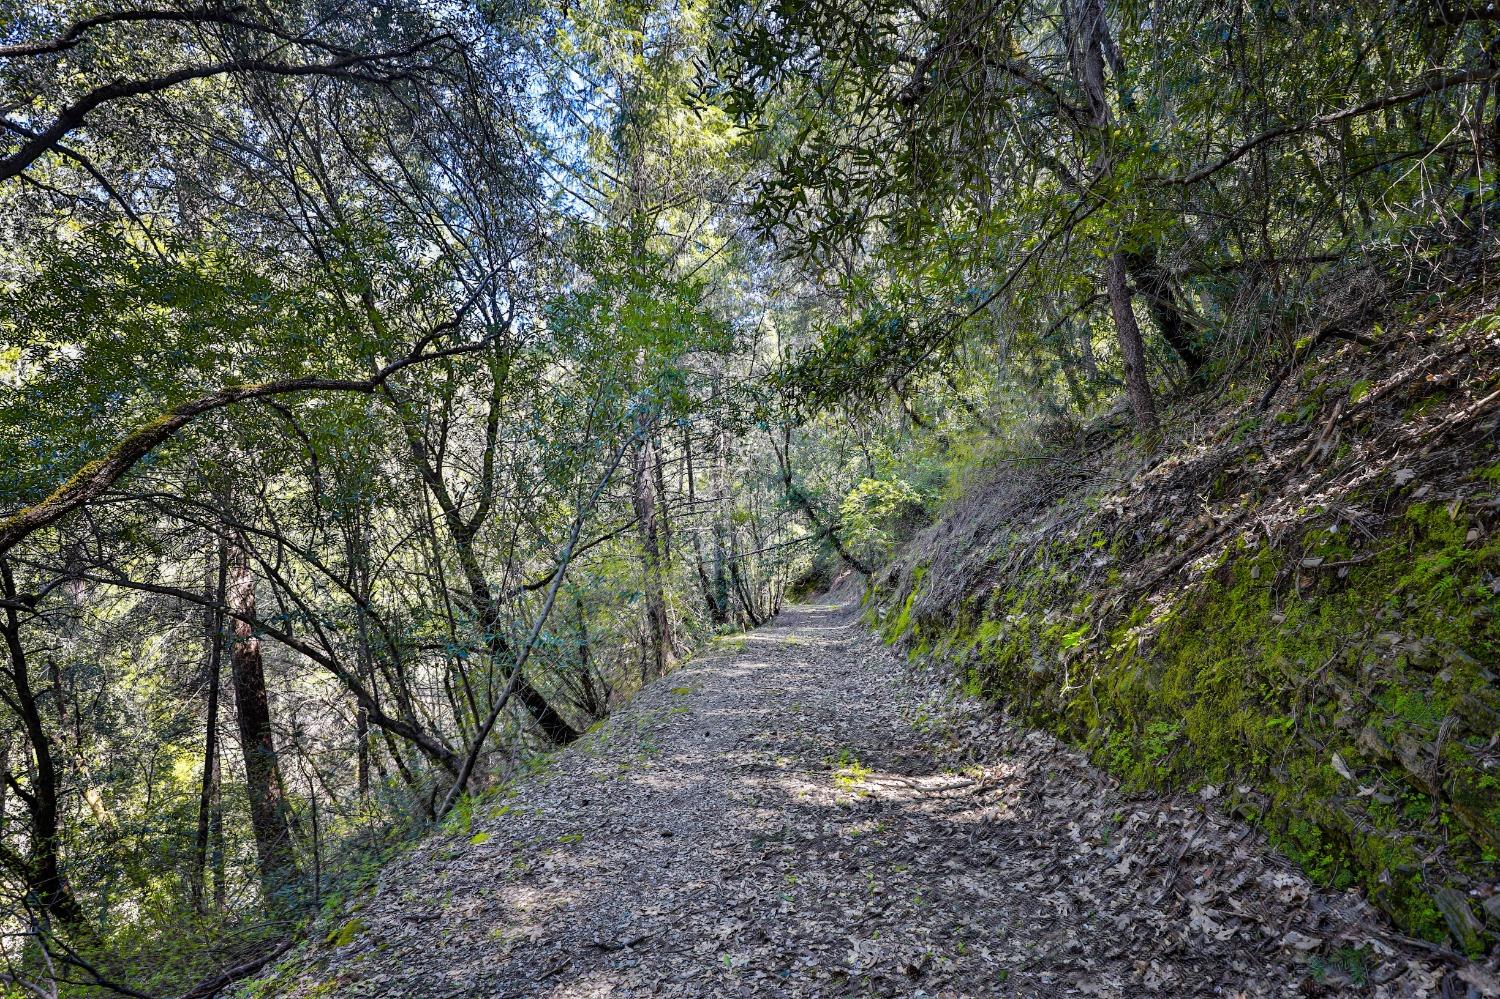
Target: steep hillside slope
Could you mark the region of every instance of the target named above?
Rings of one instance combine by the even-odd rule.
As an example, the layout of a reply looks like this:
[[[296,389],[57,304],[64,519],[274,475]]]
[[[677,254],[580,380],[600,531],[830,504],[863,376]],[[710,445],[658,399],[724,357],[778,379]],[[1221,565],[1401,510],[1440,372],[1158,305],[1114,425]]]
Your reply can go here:
[[[1193,398],[1167,436],[1175,444],[1151,456],[1107,428],[1052,448],[1051,458],[1007,466],[957,504],[877,580],[872,611],[890,642],[962,669],[971,688],[999,700],[1024,721],[1055,732],[1131,783],[1194,790],[1263,826],[1277,844],[1326,885],[1357,886],[1411,932],[1476,952],[1493,945],[1500,922],[1500,749],[1497,745],[1500,653],[1500,326],[1494,290],[1476,289],[1438,306],[1411,302],[1382,324],[1315,335],[1299,352],[1300,366],[1211,400]]]

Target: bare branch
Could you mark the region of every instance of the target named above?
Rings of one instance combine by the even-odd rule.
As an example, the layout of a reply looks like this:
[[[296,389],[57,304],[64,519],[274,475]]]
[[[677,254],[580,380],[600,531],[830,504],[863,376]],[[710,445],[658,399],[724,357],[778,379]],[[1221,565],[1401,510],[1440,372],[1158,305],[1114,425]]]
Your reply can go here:
[[[144,457],[198,417],[245,401],[310,392],[335,392],[372,393],[401,370],[426,361],[482,351],[491,347],[493,337],[434,351],[425,350],[434,335],[426,336],[408,356],[385,366],[366,379],[341,379],[318,377],[294,378],[255,384],[232,385],[177,405],[156,419],[131,433],[105,457],[92,461],[42,501],[0,521],[0,555],[4,555],[32,533],[51,524],[73,510],[99,497]]]
[[[1262,145],[1286,137],[1311,131],[1341,122],[1412,102],[1446,90],[1500,79],[1500,68],[1492,68],[1464,72],[1434,79],[1403,92],[1379,98],[1301,123],[1281,126],[1265,131],[1239,146],[1216,162],[1185,175],[1164,178],[1159,182],[1168,185],[1189,185],[1205,179],[1229,166]]]
[[[293,64],[262,58],[247,58],[185,68],[144,80],[116,81],[91,90],[65,107],[49,127],[31,133],[17,151],[0,159],[0,182],[20,174],[42,155],[56,147],[68,135],[83,125],[88,116],[102,105],[113,101],[163,92],[188,81],[227,75],[263,75],[284,77],[325,76],[352,79],[365,82],[388,83],[404,77],[405,73],[379,71],[382,64],[415,54],[438,43],[444,35],[424,40],[407,49],[367,54],[351,54],[321,62]]]
[[[112,24],[137,22],[220,23],[242,23],[233,15],[244,10],[243,6],[215,9],[178,10],[160,9],[130,10],[105,13],[75,22],[62,34],[45,40],[0,46],[0,58],[6,59],[33,56],[66,51],[78,45],[92,29]]]

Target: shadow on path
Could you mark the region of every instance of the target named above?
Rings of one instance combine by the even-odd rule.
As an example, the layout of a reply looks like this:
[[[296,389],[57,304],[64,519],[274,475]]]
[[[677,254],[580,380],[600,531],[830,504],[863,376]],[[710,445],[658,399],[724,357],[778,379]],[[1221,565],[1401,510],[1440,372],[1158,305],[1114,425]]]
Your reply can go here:
[[[1368,990],[1403,996],[1435,988],[1445,969],[1400,951],[1357,898],[1320,894],[1248,830],[1185,801],[1132,798],[1053,739],[1007,727],[978,704],[913,685],[900,664],[864,630],[848,604],[800,605],[658,682],[508,799],[480,808],[469,839],[437,835],[383,872],[377,892],[354,912],[362,929],[350,944],[305,955],[286,996],[810,996],[1295,995]]]

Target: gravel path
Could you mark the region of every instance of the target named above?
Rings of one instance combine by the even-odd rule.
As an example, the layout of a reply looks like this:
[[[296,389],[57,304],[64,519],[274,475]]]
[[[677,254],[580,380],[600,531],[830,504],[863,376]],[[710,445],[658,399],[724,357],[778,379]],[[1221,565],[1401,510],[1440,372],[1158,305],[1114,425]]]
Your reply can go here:
[[[483,802],[467,835],[437,834],[383,872],[377,890],[351,910],[341,944],[327,941],[285,965],[261,995],[434,997],[761,996],[1485,995],[1493,986],[1493,970],[1465,966],[1395,937],[1357,897],[1317,891],[1249,830],[1192,798],[1162,799],[1125,795],[1111,780],[1048,737],[1009,727],[986,709],[913,674],[864,630],[847,604],[796,606],[756,633],[720,642],[715,651],[646,689],[626,708],[507,797]]]

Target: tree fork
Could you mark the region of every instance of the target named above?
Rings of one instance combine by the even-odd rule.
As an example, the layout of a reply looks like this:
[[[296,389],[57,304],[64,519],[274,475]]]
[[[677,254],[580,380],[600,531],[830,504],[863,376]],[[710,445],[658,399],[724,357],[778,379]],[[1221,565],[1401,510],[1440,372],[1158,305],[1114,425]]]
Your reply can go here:
[[[1185,313],[1175,281],[1159,264],[1155,247],[1146,250],[1123,253],[1125,267],[1145,302],[1152,318],[1167,343],[1184,365],[1190,378],[1195,381],[1201,377],[1205,363],[1204,353],[1195,341],[1194,325]]]

